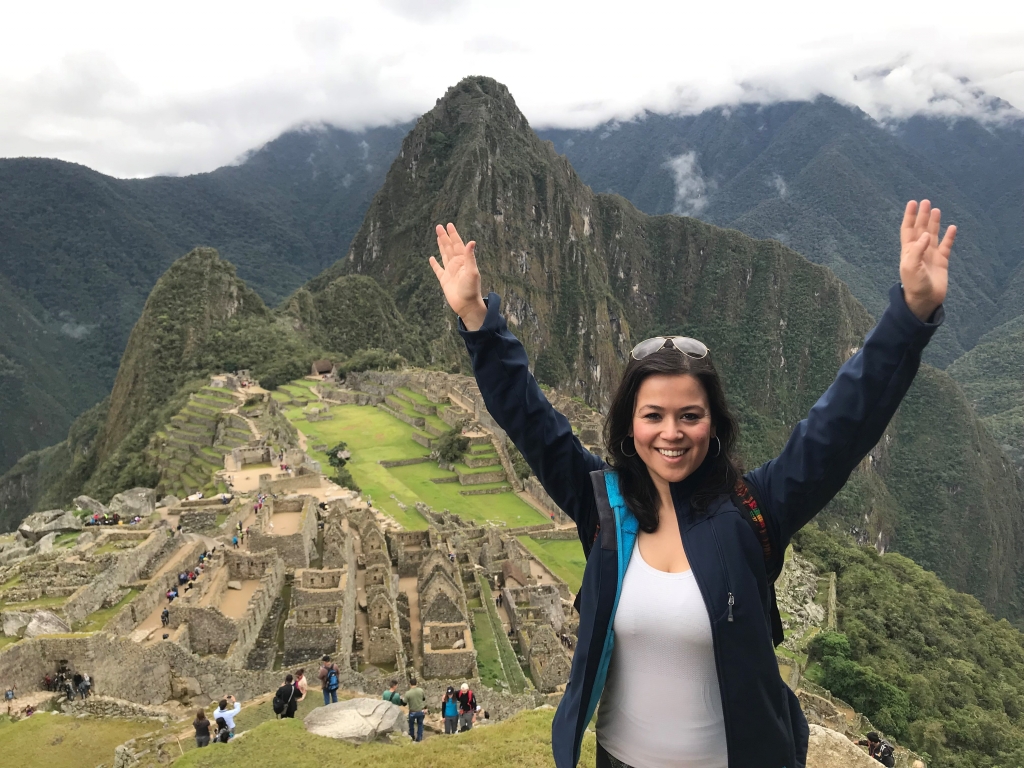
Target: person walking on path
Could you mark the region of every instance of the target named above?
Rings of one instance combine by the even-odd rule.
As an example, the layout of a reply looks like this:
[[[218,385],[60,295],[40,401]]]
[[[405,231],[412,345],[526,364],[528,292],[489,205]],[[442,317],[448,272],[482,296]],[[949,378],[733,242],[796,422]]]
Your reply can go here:
[[[469,731],[473,726],[475,715],[477,708],[477,702],[474,694],[467,683],[463,683],[457,696],[460,708],[459,717],[459,731]]]
[[[193,723],[197,747],[201,748],[209,745],[211,737],[210,728],[211,730],[211,721],[207,719],[204,709],[199,709],[196,714],[196,718]]]
[[[454,687],[448,686],[441,705],[441,709],[444,725],[444,734],[454,734],[458,733],[459,704]]]
[[[220,700],[218,708],[214,714],[216,718],[223,718],[229,732],[229,737],[233,739],[235,725],[234,720],[241,709],[241,704],[237,701],[233,695],[227,695]],[[229,701],[232,705],[229,709]]]
[[[277,689],[273,702],[273,708],[275,713],[281,718],[293,718],[298,704],[298,697],[299,693],[291,674],[287,674],[285,678],[284,684]]]
[[[304,669],[305,668],[297,670],[295,677],[295,684],[298,691],[298,696],[297,701],[300,702],[305,699],[308,688],[308,682],[305,676]]]
[[[901,228],[900,282],[890,290],[888,308],[775,458],[745,473],[735,457],[738,429],[707,345],[685,336],[652,337],[634,345],[609,405],[603,459],[584,449],[567,419],[550,405],[533,376],[524,347],[508,328],[495,293],[483,298],[474,242],[464,243],[453,224],[435,227],[440,257],[429,261],[458,323],[486,409],[522,454],[549,496],[575,523],[587,561],[577,601],[579,628],[568,685],[552,721],[552,746],[555,768],[575,768],[583,737],[599,704],[596,765],[659,767],[804,766],[810,731],[797,699],[779,676],[774,646],[782,641],[782,626],[773,586],[791,538],[839,492],[855,468],[878,442],[916,376],[924,348],[942,322],[954,226],[940,239],[941,214],[926,201],[907,203]],[[757,290],[739,299],[756,311]],[[767,372],[751,369],[746,376],[759,381]]]
[[[339,684],[339,679],[338,668],[331,660],[330,655],[325,655],[322,659],[321,666],[317,676],[321,680],[324,702],[325,706],[329,704],[338,702],[337,692]]]
[[[383,692],[382,698],[398,706],[404,706],[406,703],[397,691],[398,681],[396,680],[391,680],[388,689]]]
[[[425,691],[417,685],[416,677],[410,677],[411,688],[405,692],[405,699],[408,705],[408,714],[409,734],[411,739],[416,742],[423,741],[424,718],[426,712],[425,703]]]
[[[165,607],[161,613],[161,621],[162,627],[167,627],[169,620],[169,609]]]

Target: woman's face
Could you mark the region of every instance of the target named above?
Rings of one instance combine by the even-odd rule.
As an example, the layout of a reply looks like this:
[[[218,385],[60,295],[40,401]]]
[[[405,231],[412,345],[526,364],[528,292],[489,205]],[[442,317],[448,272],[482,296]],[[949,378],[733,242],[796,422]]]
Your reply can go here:
[[[671,375],[658,374],[647,377],[642,383],[637,394],[632,423],[632,435],[636,452],[647,466],[656,485],[681,481],[694,472],[703,462],[708,452],[710,440],[715,434],[707,395],[703,386],[697,378],[689,374]]]

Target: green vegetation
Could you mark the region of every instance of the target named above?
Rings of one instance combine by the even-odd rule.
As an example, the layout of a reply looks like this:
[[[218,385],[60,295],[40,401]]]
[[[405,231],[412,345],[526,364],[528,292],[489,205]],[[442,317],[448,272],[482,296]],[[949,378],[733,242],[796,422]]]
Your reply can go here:
[[[326,454],[330,465],[335,469],[335,474],[334,478],[335,482],[342,486],[358,492],[360,489],[346,466],[348,462],[350,455],[347,449],[347,444],[342,441],[327,450]]]
[[[470,520],[481,522],[491,521],[511,527],[535,524],[546,521],[541,514],[510,492],[465,497],[458,492],[465,488],[457,483],[433,483],[430,479],[456,476],[430,462],[390,468],[383,468],[378,462],[427,457],[427,450],[412,440],[414,428],[374,407],[346,405],[331,407],[332,419],[312,422],[306,420],[300,408],[287,408],[285,414],[307,437],[310,445],[345,443],[352,455],[345,465],[365,497],[371,498],[374,504],[410,530],[424,529],[427,523],[414,509],[417,500],[439,510],[445,508]],[[309,450],[310,454],[325,465],[329,463],[327,454]],[[503,483],[471,486],[476,489],[503,487]],[[464,472],[486,472],[488,468],[474,469],[462,467]],[[396,499],[408,507],[404,511],[397,506]]]
[[[134,589],[130,589],[126,595],[117,603],[111,607],[98,610],[89,615],[84,621],[79,623],[74,626],[75,632],[86,632],[99,631],[103,629],[108,621],[116,615],[122,608],[133,600],[138,595],[138,590]]]
[[[477,663],[480,679],[490,687],[500,691],[500,684],[508,685],[508,681],[503,669],[498,650],[491,621],[485,608],[480,607],[475,613],[474,621],[475,626],[472,632],[474,648],[477,652]]]
[[[586,562],[582,547],[578,539],[566,540],[542,539],[520,534],[518,538],[536,558],[546,565],[553,573],[566,582],[573,593],[577,593],[581,585]]]
[[[158,729],[159,725],[152,722],[102,718],[75,718],[41,713],[13,723],[5,717],[0,718],[0,753],[13,757],[13,764],[28,766],[59,765],[88,767],[111,763],[114,748],[127,740]]]
[[[517,658],[497,613],[489,583],[485,577],[478,575],[477,580],[480,590],[480,598],[491,626],[492,635],[497,647],[499,662],[503,672],[503,677],[508,683],[512,692],[519,693],[531,686],[518,662]]]
[[[899,554],[878,555],[871,547],[858,548],[812,526],[801,531],[795,547],[825,572],[834,570],[838,574],[839,633],[821,633],[812,641],[808,676],[865,713],[875,725],[886,730],[914,750],[930,756],[929,764],[963,768],[988,768],[1021,764],[1024,759],[1024,635],[1005,620],[995,620],[974,597],[948,589],[937,577]]]
[[[437,457],[442,461],[448,464],[456,464],[461,462],[469,447],[469,438],[462,436],[462,426],[460,423],[448,431],[438,439],[435,450]]]
[[[420,744],[406,743],[395,745],[377,743],[355,746],[336,740],[309,734],[298,719],[274,720],[255,728],[250,734],[227,745],[216,745],[200,750],[193,750],[173,763],[174,768],[214,768],[243,765],[253,768],[274,768],[285,765],[295,768],[322,768],[327,765],[348,768],[372,765],[378,768],[407,768],[411,764],[428,768],[450,766],[454,760],[463,768],[546,768],[552,765],[550,732],[553,710],[532,710],[519,713],[506,721],[474,729],[453,739],[432,735]],[[583,742],[580,764],[581,768],[594,768],[596,738],[588,733]]]

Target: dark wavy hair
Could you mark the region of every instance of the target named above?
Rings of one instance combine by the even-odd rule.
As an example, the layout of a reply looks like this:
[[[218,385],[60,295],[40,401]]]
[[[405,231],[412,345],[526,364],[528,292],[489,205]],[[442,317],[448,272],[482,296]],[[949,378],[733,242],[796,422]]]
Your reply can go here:
[[[691,495],[691,505],[696,512],[703,513],[714,498],[724,493],[730,493],[742,474],[741,466],[733,455],[738,436],[738,425],[729,408],[720,379],[709,355],[701,359],[694,359],[671,348],[663,349],[640,360],[630,358],[612,401],[605,424],[604,435],[609,465],[618,472],[623,499],[638,520],[641,530],[650,533],[657,529],[659,496],[646,464],[636,453],[628,457],[622,450],[622,443],[629,439],[638,391],[644,380],[653,375],[692,375],[700,382],[708,398],[715,435],[721,442],[721,450],[716,457],[709,452],[702,465],[694,472],[701,475]]]

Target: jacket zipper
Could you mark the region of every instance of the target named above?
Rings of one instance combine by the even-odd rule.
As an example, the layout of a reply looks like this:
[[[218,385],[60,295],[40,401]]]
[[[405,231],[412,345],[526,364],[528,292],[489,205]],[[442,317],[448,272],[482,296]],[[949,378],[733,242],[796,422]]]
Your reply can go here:
[[[731,589],[731,583],[728,566],[723,554],[717,532],[712,522],[708,521],[711,525],[713,534],[718,552],[725,576],[727,589],[727,597],[728,615],[727,620],[730,624],[734,622],[733,611],[733,607],[735,603],[734,595]]]

